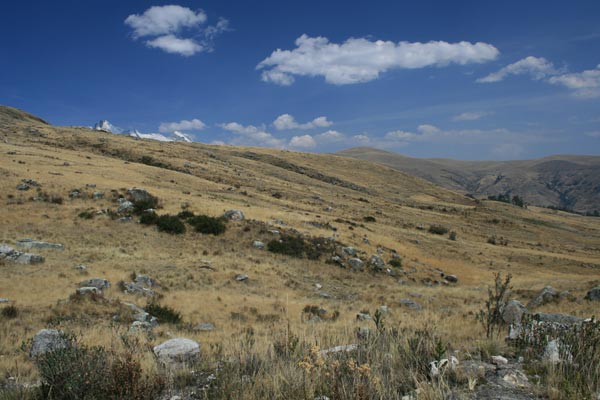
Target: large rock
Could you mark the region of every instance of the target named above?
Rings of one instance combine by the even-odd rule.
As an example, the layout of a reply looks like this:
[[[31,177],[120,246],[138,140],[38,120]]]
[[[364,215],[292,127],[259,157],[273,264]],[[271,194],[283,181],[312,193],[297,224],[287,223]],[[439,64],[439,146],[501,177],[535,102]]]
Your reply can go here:
[[[148,193],[145,189],[141,188],[135,188],[135,187],[127,190],[127,194],[130,201],[135,203],[140,202],[151,202],[155,201],[155,197]]]
[[[241,210],[228,210],[223,214],[223,218],[230,220],[239,221],[243,220],[246,218]]]
[[[184,338],[175,338],[166,341],[159,345],[153,348],[153,350],[159,361],[166,365],[175,366],[182,366],[193,363],[200,359],[200,344],[192,340]]]
[[[415,301],[411,299],[405,298],[399,300],[400,304],[409,308],[410,309],[418,311],[422,310],[422,306]]]
[[[141,274],[136,274],[135,278],[135,282],[143,287],[148,288],[156,287],[160,287],[160,284],[154,279],[147,275]]]
[[[560,293],[550,286],[547,286],[541,290],[540,293],[527,304],[527,308],[530,309],[535,308],[548,303],[556,300],[560,297]]]
[[[359,258],[350,258],[349,260],[348,258],[348,263],[352,269],[359,270],[363,269],[364,265],[364,262]]]
[[[522,318],[523,314],[527,313],[527,309],[522,303],[517,300],[509,300],[506,305],[503,312],[502,317],[505,323],[509,325],[520,325]]]
[[[595,301],[600,301],[600,286],[597,286],[597,287],[590,289],[587,293],[586,297],[584,297],[588,300]]]
[[[94,287],[100,290],[102,290],[110,287],[111,285],[109,281],[105,279],[99,278],[91,278],[80,282],[79,287]]]
[[[125,293],[130,294],[141,295],[149,297],[153,297],[156,296],[156,292],[151,289],[146,288],[139,284],[134,282],[123,283]]]
[[[532,318],[539,323],[558,325],[567,327],[576,324],[582,323],[583,319],[575,316],[566,314],[544,313],[536,313]]]
[[[119,206],[117,209],[117,213],[121,214],[125,213],[132,212],[134,208],[134,204],[132,202],[128,201],[123,201]]]
[[[30,356],[34,358],[55,350],[67,348],[70,344],[68,339],[62,331],[51,329],[42,329],[34,336],[30,352]]]
[[[51,243],[39,241],[33,239],[27,238],[16,241],[16,246],[29,249],[37,248],[35,249],[51,249],[64,250],[64,245],[56,243]]]
[[[44,262],[44,257],[35,254],[27,253],[20,252],[15,250],[9,246],[5,245],[0,245],[0,259],[4,259],[4,260],[22,264],[35,264]]]
[[[379,256],[378,255],[374,255],[370,258],[369,263],[369,265],[374,268],[381,270],[385,268],[385,263],[383,259]]]
[[[345,255],[352,257],[356,257],[357,253],[355,249],[353,247],[349,246],[345,247],[343,247],[342,250]]]

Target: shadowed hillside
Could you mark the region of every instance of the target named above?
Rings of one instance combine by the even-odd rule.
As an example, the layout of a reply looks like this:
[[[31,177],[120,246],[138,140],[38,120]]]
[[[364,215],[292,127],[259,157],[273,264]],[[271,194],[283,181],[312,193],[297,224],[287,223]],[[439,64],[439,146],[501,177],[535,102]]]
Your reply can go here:
[[[342,150],[337,154],[378,163],[424,179],[450,189],[479,196],[484,196],[504,194],[517,195],[524,198],[530,204],[541,206],[550,206],[582,212],[592,212],[600,209],[600,157],[589,156],[556,155],[533,160],[496,162],[488,161],[462,161],[446,159],[428,159],[412,158],[381,150],[363,147]]]

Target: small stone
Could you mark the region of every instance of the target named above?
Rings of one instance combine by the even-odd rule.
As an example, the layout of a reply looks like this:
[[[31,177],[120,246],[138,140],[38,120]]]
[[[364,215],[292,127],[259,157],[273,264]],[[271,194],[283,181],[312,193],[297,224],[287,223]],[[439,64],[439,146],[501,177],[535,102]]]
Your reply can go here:
[[[146,333],[151,332],[154,326],[151,323],[143,321],[134,321],[131,326],[128,332],[132,334],[137,333]]]
[[[259,249],[263,249],[265,248],[265,244],[262,241],[256,240],[253,243],[253,247]]]
[[[372,317],[367,313],[358,313],[356,317],[357,320],[361,321],[372,320]]]
[[[133,211],[134,207],[134,205],[132,202],[128,201],[123,201],[119,206],[117,210],[117,213],[121,214]]]
[[[585,297],[585,299],[592,301],[600,301],[600,286],[597,286],[597,287],[590,289],[587,293]]]
[[[369,261],[369,265],[377,269],[382,270],[385,268],[385,263],[381,257],[377,255],[373,255],[370,259]]]
[[[357,331],[357,337],[360,339],[367,339],[370,337],[371,333],[371,331],[369,327],[360,327]]]
[[[87,269],[88,268],[84,265],[80,264],[81,265],[77,265],[73,268],[81,272],[85,272]]]
[[[107,289],[105,288],[110,288],[111,285],[109,281],[105,279],[99,278],[91,278],[93,279],[88,279],[81,282],[80,281],[79,287],[94,287],[100,290]]]
[[[92,196],[93,200],[99,200],[104,198],[104,194],[103,192],[95,191]]]
[[[356,250],[353,247],[349,246],[347,247],[343,247],[342,250],[344,254],[351,257],[355,257],[357,254]]]
[[[84,286],[76,289],[77,294],[84,296],[93,294],[96,295],[101,295],[102,291],[100,289],[91,286],[87,287]]]
[[[509,362],[508,361],[505,357],[498,355],[491,357],[492,363],[496,365],[505,365]]]
[[[456,275],[445,275],[444,278],[447,282],[453,283],[457,283],[458,281],[458,277],[457,279]]]
[[[0,304],[8,303],[11,301],[7,298],[0,298]]]
[[[215,326],[213,324],[209,323],[201,323],[197,325],[194,328],[195,331],[204,332],[214,331],[215,330]]]
[[[378,310],[380,315],[385,315],[389,314],[389,307],[385,305],[381,305],[377,310]]]
[[[246,274],[239,274],[235,276],[235,280],[239,282],[247,281],[249,278],[250,277]]]
[[[24,183],[21,183],[16,186],[16,188],[17,190],[22,191],[26,191],[30,189],[30,186],[28,184]]]

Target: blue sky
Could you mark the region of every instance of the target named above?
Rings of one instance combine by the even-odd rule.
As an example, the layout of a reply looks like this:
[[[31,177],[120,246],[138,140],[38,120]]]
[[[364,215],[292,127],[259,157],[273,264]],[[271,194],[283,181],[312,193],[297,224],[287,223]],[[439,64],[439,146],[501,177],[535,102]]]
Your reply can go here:
[[[0,19],[0,103],[31,111],[57,125],[91,125],[103,118],[120,127],[167,134],[178,129],[202,142],[277,147],[306,151],[328,152],[359,145],[376,147],[416,157],[442,157],[462,159],[508,159],[540,157],[551,154],[600,154],[600,1],[491,2],[477,1],[422,1],[416,2],[368,1],[304,1],[300,2],[194,1],[167,2],[88,0],[84,1],[14,1],[3,4]]]

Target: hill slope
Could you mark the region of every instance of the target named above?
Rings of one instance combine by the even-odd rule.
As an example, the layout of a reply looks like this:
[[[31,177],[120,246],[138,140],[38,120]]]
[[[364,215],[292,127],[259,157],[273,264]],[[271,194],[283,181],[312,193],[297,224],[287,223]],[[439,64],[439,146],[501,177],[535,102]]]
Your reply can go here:
[[[518,195],[525,198],[528,203],[541,206],[551,206],[585,212],[590,212],[600,209],[600,157],[586,156],[556,155],[533,160],[497,162],[487,161],[462,161],[446,159],[425,159],[413,158],[373,148],[358,147],[341,151],[336,154],[379,163],[424,179],[450,189],[482,196],[505,194]]]
[[[542,311],[567,312],[586,317],[596,312],[597,304],[581,300],[588,290],[600,283],[600,227],[597,219],[534,207],[523,209],[503,203],[476,200],[385,166],[336,155],[299,153],[282,150],[158,142],[78,128],[55,127],[15,109],[0,108],[0,215],[3,243],[16,248],[20,239],[30,238],[64,245],[64,250],[32,249],[47,259],[42,264],[23,265],[0,259],[0,298],[9,298],[19,311],[18,318],[0,320],[0,378],[18,375],[18,382],[34,382],[39,378],[30,358],[19,346],[41,328],[53,327],[78,334],[84,343],[112,348],[128,332],[131,320],[124,317],[123,304],[134,303],[143,308],[150,299],[120,290],[134,275],[145,274],[160,282],[158,302],[181,313],[183,324],[160,323],[150,334],[140,335],[138,353],[146,358],[145,370],[155,370],[151,347],[173,337],[186,337],[202,342],[203,369],[246,354],[251,343],[252,357],[266,359],[250,377],[256,385],[241,384],[241,394],[228,397],[256,399],[304,379],[297,362],[315,345],[322,348],[357,342],[356,330],[374,323],[357,319],[357,312],[389,305],[386,326],[419,333],[425,330],[462,354],[474,354],[483,331],[473,316],[481,309],[494,273],[514,274],[515,297],[526,303],[546,284],[570,294],[538,308]],[[183,210],[218,217],[231,208],[243,211],[245,220],[226,222],[226,232],[217,236],[197,232],[186,222],[187,233],[175,236],[139,222],[140,217],[117,212],[131,187],[142,187],[158,198],[157,213],[175,215]],[[99,298],[87,299],[72,295],[83,280],[90,278],[108,279],[112,284]],[[282,255],[267,249],[289,237],[316,245],[301,258],[296,250]],[[282,338],[299,338],[299,358],[273,355]],[[397,382],[390,384],[386,375],[382,398],[402,398]],[[352,246],[365,266],[353,269],[344,246]],[[217,327],[209,332],[193,328],[205,322]],[[374,361],[373,374],[380,377],[382,361]],[[325,309],[319,320],[304,311]],[[434,234],[441,227],[457,233],[453,241],[448,233]],[[415,377],[410,371],[406,390],[413,390]],[[394,369],[407,368],[404,359],[398,358]],[[427,353],[421,361],[426,367],[431,359]],[[420,371],[419,379],[428,380],[427,372]],[[247,274],[247,280],[236,280],[238,274]],[[411,308],[411,301],[419,304],[421,311]],[[237,380],[248,373],[236,370]],[[459,282],[443,278],[454,274]],[[311,399],[320,393],[309,391]]]

